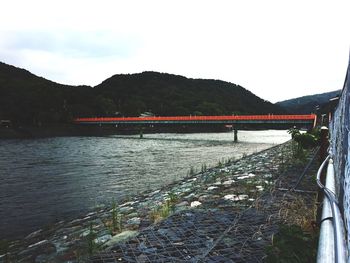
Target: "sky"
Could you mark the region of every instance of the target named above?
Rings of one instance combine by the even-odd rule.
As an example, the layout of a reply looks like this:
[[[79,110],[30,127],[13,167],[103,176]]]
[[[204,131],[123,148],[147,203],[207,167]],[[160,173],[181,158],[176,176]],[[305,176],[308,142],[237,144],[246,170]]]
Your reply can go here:
[[[186,0],[83,0],[30,0],[3,0],[1,4],[0,29],[0,61],[29,70],[32,73],[62,84],[94,86],[115,74],[155,71],[181,75],[191,78],[218,79],[241,85],[263,99],[274,102],[301,96],[337,90],[343,87],[349,59],[350,43],[350,0],[344,0]]]

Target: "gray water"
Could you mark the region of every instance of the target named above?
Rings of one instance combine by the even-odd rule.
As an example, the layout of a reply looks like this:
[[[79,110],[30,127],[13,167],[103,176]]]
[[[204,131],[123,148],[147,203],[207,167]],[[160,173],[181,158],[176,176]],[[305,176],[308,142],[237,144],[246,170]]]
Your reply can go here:
[[[220,161],[232,158],[240,158],[244,155],[254,153],[286,141],[291,137],[284,131],[271,131],[239,131],[239,143],[233,143],[233,133],[168,134],[146,134],[142,140],[137,136],[79,137],[67,137],[21,140],[0,140],[0,238],[12,239],[21,237],[46,225],[65,219],[71,219],[102,205],[109,205],[112,199],[119,200],[127,196],[134,195],[143,191],[153,190],[183,178],[187,175],[191,167],[199,171],[204,162],[208,167],[216,165]]]

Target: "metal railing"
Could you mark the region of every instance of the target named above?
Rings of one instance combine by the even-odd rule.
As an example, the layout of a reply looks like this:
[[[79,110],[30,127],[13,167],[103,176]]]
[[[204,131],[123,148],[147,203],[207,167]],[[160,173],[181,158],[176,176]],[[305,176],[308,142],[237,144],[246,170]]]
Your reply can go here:
[[[335,193],[335,180],[333,160],[330,153],[322,163],[317,173],[317,185],[323,190],[324,196],[323,207],[321,221],[319,242],[317,260],[318,263],[334,262],[339,263],[345,263],[347,259],[347,252],[346,247],[344,225]],[[320,179],[323,170],[328,162],[326,180],[325,185],[323,185]]]

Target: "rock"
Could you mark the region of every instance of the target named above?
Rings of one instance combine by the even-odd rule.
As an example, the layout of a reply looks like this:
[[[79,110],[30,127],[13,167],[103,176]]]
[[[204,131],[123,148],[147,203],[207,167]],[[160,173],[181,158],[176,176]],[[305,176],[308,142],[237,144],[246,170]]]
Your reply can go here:
[[[150,261],[149,260],[148,256],[144,254],[140,254],[137,258],[137,262],[141,263],[145,263]]]
[[[249,173],[248,176],[248,178],[252,178],[256,176],[255,174],[251,173]]]
[[[119,208],[119,212],[125,214],[129,213],[135,209],[132,207],[126,206],[124,207]]]
[[[37,256],[42,255],[48,255],[56,252],[56,248],[55,248],[54,244],[53,244],[47,240],[42,240],[42,241],[29,245],[26,250],[22,250],[18,255],[19,255],[22,257],[28,255],[34,260]]]
[[[175,232],[170,229],[165,229],[161,228],[160,230],[159,228],[157,232],[163,236],[167,238],[171,241],[174,242],[178,242],[182,240]]]
[[[94,215],[98,213],[96,212],[91,212],[87,214],[86,217],[88,217],[89,215],[89,217]]]
[[[132,201],[130,201],[125,203],[124,203],[119,206],[119,209],[121,207],[130,206],[134,204],[136,202]]]
[[[144,242],[141,242],[138,247],[138,251],[139,250],[144,253],[149,254],[153,253],[157,251],[157,248],[153,247],[150,247],[150,248],[145,245]]]
[[[47,240],[43,240],[41,241],[40,241],[34,244],[29,245],[28,248],[33,248],[39,246],[45,245],[49,243],[49,241]]]
[[[34,232],[33,232],[24,238],[26,239],[30,239],[38,237],[42,232],[42,229],[40,229],[38,230]]]
[[[211,186],[206,189],[209,191],[210,191],[214,190],[218,188],[217,186]]]
[[[177,204],[176,203],[175,207],[180,207],[189,206],[189,202],[185,201],[182,202]]]
[[[257,185],[256,188],[258,191],[263,191],[264,189],[264,187],[259,185]]]
[[[249,198],[249,196],[247,195],[241,194],[243,195],[238,195],[238,199],[241,200],[245,200]]]
[[[190,188],[183,188],[185,189],[181,189],[182,194],[183,193],[187,193],[192,191],[192,189]]]
[[[230,185],[236,182],[233,180],[228,180],[224,182],[221,184],[228,186],[226,185]]]
[[[175,212],[183,211],[184,210],[188,209],[189,205],[189,202],[185,201],[182,202],[175,205]]]
[[[35,259],[35,263],[45,263],[50,262],[51,256],[43,254],[44,255],[38,255]]]
[[[89,222],[88,222],[87,226],[88,225],[92,224],[93,225],[93,229],[95,230],[97,229],[104,228],[104,224],[100,218],[96,218],[96,219]]]
[[[128,230],[114,236],[102,246],[105,247],[112,247],[117,244],[120,243],[124,242],[132,238],[137,236],[138,232],[139,231],[132,231]]]
[[[184,197],[185,201],[187,199],[188,200],[194,198],[196,195],[193,193],[190,194]]]
[[[89,235],[90,234],[90,230],[88,229],[84,231],[80,234],[80,237],[85,237]]]
[[[198,200],[199,202],[203,202],[210,197],[208,196],[210,195],[203,195],[199,197]]]
[[[239,201],[240,200],[237,195],[231,194],[227,195],[226,194],[223,198],[223,199],[231,201]]]
[[[156,190],[156,191],[150,193],[149,196],[152,196],[160,192],[160,190]]]
[[[111,238],[112,240],[112,236],[109,234],[105,234],[107,235],[104,235],[95,239],[94,240],[95,243],[99,245],[103,244],[110,240]]]
[[[138,225],[136,226],[140,225],[141,221],[142,220],[138,217],[132,217],[134,218],[129,218],[131,219],[127,220],[127,224],[130,225],[134,225],[132,226]]]
[[[126,216],[130,218],[138,217],[139,214],[136,212],[134,212],[129,214]]]
[[[190,205],[192,208],[200,206],[202,203],[198,201],[194,201],[190,203],[192,204]]]

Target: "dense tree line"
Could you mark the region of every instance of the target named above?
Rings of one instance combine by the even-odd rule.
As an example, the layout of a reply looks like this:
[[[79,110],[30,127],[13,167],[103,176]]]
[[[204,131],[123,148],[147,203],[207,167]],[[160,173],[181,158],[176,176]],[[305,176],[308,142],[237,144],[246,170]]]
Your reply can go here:
[[[218,80],[191,79],[169,74],[153,72],[146,72],[137,74],[115,75],[95,87],[85,86],[71,86],[59,84],[34,75],[27,71],[0,62],[0,119],[10,119],[14,122],[27,123],[38,125],[51,122],[57,123],[71,121],[74,117],[101,116],[138,116],[147,110],[158,116],[185,115],[214,115],[283,113],[282,108],[261,99],[242,87],[234,84]]]
[[[310,95],[278,102],[275,104],[282,107],[291,113],[298,114],[304,114],[317,113],[321,112],[324,113],[328,113],[328,111],[330,99],[337,97],[341,94],[341,90],[334,91],[320,94]]]

